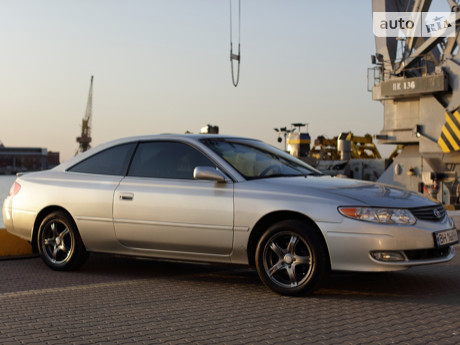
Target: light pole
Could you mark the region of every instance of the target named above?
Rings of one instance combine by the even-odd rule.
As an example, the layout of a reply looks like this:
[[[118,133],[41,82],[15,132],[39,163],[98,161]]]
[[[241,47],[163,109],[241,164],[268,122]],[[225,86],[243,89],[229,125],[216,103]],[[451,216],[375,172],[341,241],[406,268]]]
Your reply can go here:
[[[283,134],[284,138],[284,150],[286,153],[287,147],[287,141],[286,139],[288,134],[292,132],[292,130],[291,129],[287,129],[287,127],[282,127],[278,128],[274,128],[275,131],[279,134],[278,141],[280,144],[283,140],[280,135]]]

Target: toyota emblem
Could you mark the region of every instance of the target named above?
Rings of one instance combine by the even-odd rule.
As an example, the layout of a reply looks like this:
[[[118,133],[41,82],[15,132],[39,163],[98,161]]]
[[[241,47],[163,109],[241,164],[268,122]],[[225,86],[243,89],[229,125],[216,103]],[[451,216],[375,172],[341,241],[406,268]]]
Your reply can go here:
[[[434,209],[433,212],[434,216],[439,219],[443,216],[442,215],[440,211],[438,210],[440,209]]]

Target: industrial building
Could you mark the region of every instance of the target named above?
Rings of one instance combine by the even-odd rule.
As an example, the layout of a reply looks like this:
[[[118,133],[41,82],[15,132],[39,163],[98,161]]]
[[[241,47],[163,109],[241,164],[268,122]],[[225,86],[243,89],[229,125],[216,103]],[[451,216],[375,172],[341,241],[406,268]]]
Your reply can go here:
[[[19,172],[38,171],[52,168],[60,163],[60,157],[59,152],[48,151],[46,148],[28,147],[5,147],[0,142],[0,174],[15,174]]]

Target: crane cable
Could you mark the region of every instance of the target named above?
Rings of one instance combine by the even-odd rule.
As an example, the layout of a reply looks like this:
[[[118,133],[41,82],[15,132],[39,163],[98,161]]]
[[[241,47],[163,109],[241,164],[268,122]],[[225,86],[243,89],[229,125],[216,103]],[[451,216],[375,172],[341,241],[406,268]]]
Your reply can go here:
[[[230,1],[230,57],[231,65],[232,81],[234,86],[237,87],[238,83],[239,83],[240,67],[241,56],[240,53],[241,25],[241,0],[238,0],[238,53],[236,54],[233,53],[233,32],[232,34],[233,29],[232,6],[232,0],[228,0]],[[236,80],[235,81],[234,65],[234,60],[238,61]]]

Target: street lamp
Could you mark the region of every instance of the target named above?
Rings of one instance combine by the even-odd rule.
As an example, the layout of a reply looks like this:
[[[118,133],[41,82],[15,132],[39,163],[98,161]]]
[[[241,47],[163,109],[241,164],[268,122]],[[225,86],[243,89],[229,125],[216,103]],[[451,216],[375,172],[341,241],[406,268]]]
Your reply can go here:
[[[278,134],[279,135],[278,139],[277,139],[280,144],[282,142],[281,133],[284,137],[284,150],[286,153],[287,149],[287,141],[286,139],[288,134],[292,132],[292,130],[291,129],[287,129],[287,127],[282,127],[278,128],[274,128],[274,129]]]

